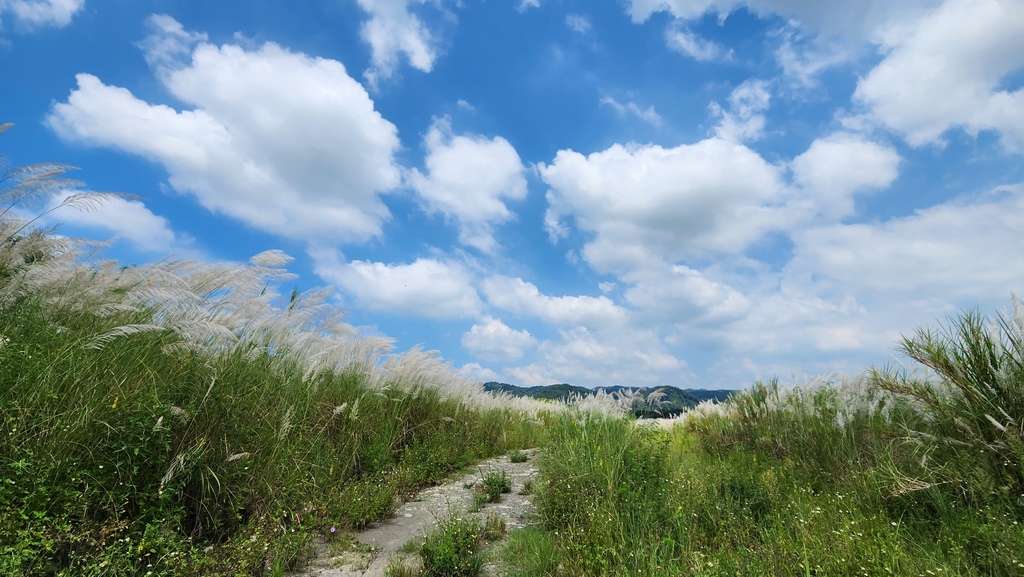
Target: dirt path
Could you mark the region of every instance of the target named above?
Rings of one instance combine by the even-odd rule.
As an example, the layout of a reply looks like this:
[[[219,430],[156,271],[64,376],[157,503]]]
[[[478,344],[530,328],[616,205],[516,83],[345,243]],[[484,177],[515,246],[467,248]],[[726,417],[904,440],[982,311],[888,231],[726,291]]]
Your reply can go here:
[[[365,546],[354,547],[340,554],[332,553],[326,545],[316,560],[300,573],[293,574],[293,577],[382,577],[391,558],[414,558],[400,550],[413,539],[422,539],[439,520],[447,518],[449,513],[464,514],[472,507],[474,488],[488,472],[506,472],[512,480],[512,492],[504,495],[501,502],[494,504],[484,504],[481,510],[475,513],[482,521],[489,516],[499,516],[505,519],[508,530],[526,527],[534,508],[529,497],[520,494],[524,483],[537,475],[536,461],[537,450],[526,451],[529,457],[524,463],[511,463],[506,455],[481,462],[468,473],[458,474],[444,484],[423,490],[412,500],[401,505],[390,520],[372,525],[354,536]],[[493,567],[485,567],[485,574],[495,571]]]

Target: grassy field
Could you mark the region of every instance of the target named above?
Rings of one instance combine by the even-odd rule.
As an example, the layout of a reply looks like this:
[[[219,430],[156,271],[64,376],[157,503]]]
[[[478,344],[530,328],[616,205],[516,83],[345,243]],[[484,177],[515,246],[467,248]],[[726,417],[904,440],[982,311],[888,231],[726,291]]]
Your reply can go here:
[[[922,330],[901,342],[901,351],[927,371],[876,370],[858,379],[822,379],[796,385],[758,383],[720,405],[704,404],[676,419],[669,430],[622,417],[624,404],[605,394],[579,399],[576,408],[485,393],[480,385],[460,378],[428,351],[391,352],[388,340],[356,336],[321,292],[277,294],[289,280],[286,256],[272,250],[243,263],[214,264],[179,261],[127,267],[90,257],[91,246],[35,229],[33,216],[53,210],[55,195],[77,183],[62,178],[68,167],[47,165],[5,170],[0,180],[0,553],[2,575],[278,575],[302,565],[315,541],[336,541],[391,512],[399,498],[485,457],[541,444],[541,477],[534,487],[540,515],[536,526],[512,533],[499,552],[508,575],[797,575],[1024,575],[1024,310],[992,322],[972,312],[937,330]],[[445,567],[479,567],[476,549],[484,528],[451,526],[423,550],[430,574],[447,575]],[[62,209],[87,209],[105,196],[87,193],[62,197]]]
[[[862,379],[812,382],[785,388],[776,382],[760,383],[720,406],[706,406],[677,420],[672,430],[639,426],[622,419],[564,415],[551,426],[542,461],[542,483],[537,495],[542,517],[539,529],[514,534],[504,554],[511,575],[844,575],[1024,575],[1024,338],[1024,316],[1017,315],[992,325],[976,314],[964,314],[939,331],[922,330],[902,343],[902,351],[932,372],[874,371]]]

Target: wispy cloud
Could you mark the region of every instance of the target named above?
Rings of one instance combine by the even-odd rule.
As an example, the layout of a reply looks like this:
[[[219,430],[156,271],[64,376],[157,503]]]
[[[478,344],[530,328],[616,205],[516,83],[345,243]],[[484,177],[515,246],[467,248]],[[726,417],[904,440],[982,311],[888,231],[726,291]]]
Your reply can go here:
[[[614,98],[610,96],[601,97],[600,103],[610,107],[620,114],[624,116],[628,115],[633,116],[655,127],[659,127],[663,124],[663,119],[656,111],[653,105],[646,108],[642,108],[634,102],[630,101],[625,104],[620,103]]]
[[[586,34],[591,28],[591,21],[585,16],[579,14],[571,13],[566,16],[565,21],[567,26],[571,29],[581,34]]]
[[[522,13],[531,8],[536,8],[540,7],[540,0],[520,0],[517,10]]]
[[[669,48],[675,51],[701,62],[706,62],[730,58],[730,53],[721,46],[709,40],[704,39],[681,24],[677,22],[667,28],[665,34],[666,43]]]

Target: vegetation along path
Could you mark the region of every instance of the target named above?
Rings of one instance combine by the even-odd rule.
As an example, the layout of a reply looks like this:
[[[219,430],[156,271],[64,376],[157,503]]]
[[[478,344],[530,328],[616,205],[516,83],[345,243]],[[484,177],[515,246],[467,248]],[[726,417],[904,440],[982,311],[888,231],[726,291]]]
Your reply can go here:
[[[340,552],[326,543],[314,562],[293,577],[383,577],[390,563],[401,561],[414,563],[414,554],[408,552],[407,544],[414,543],[418,545],[437,524],[452,515],[476,515],[481,522],[490,517],[503,519],[508,530],[521,528],[527,525],[534,510],[530,497],[523,486],[536,477],[538,470],[536,466],[537,450],[523,451],[527,458],[524,462],[513,462],[508,455],[483,461],[470,471],[455,475],[446,483],[423,490],[413,499],[399,506],[392,518],[384,522],[373,524],[355,535],[357,543]],[[502,496],[500,502],[476,505],[485,476],[503,473],[511,480],[510,491]]]

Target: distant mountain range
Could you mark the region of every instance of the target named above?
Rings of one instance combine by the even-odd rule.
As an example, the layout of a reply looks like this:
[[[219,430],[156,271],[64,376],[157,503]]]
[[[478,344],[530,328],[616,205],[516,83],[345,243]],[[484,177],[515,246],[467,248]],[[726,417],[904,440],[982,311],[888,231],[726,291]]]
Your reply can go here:
[[[673,417],[706,400],[723,401],[736,391],[728,390],[682,389],[672,386],[646,387],[616,386],[600,387],[608,393],[616,393],[624,390],[639,393],[645,401],[650,393],[661,390],[664,394],[658,407],[654,407],[639,403],[634,407],[634,413],[639,417]],[[545,386],[523,387],[497,382],[488,382],[483,384],[485,391],[501,391],[517,397],[523,396],[541,399],[559,400],[563,401],[572,396],[589,396],[595,394],[597,389],[590,389],[563,383]]]

